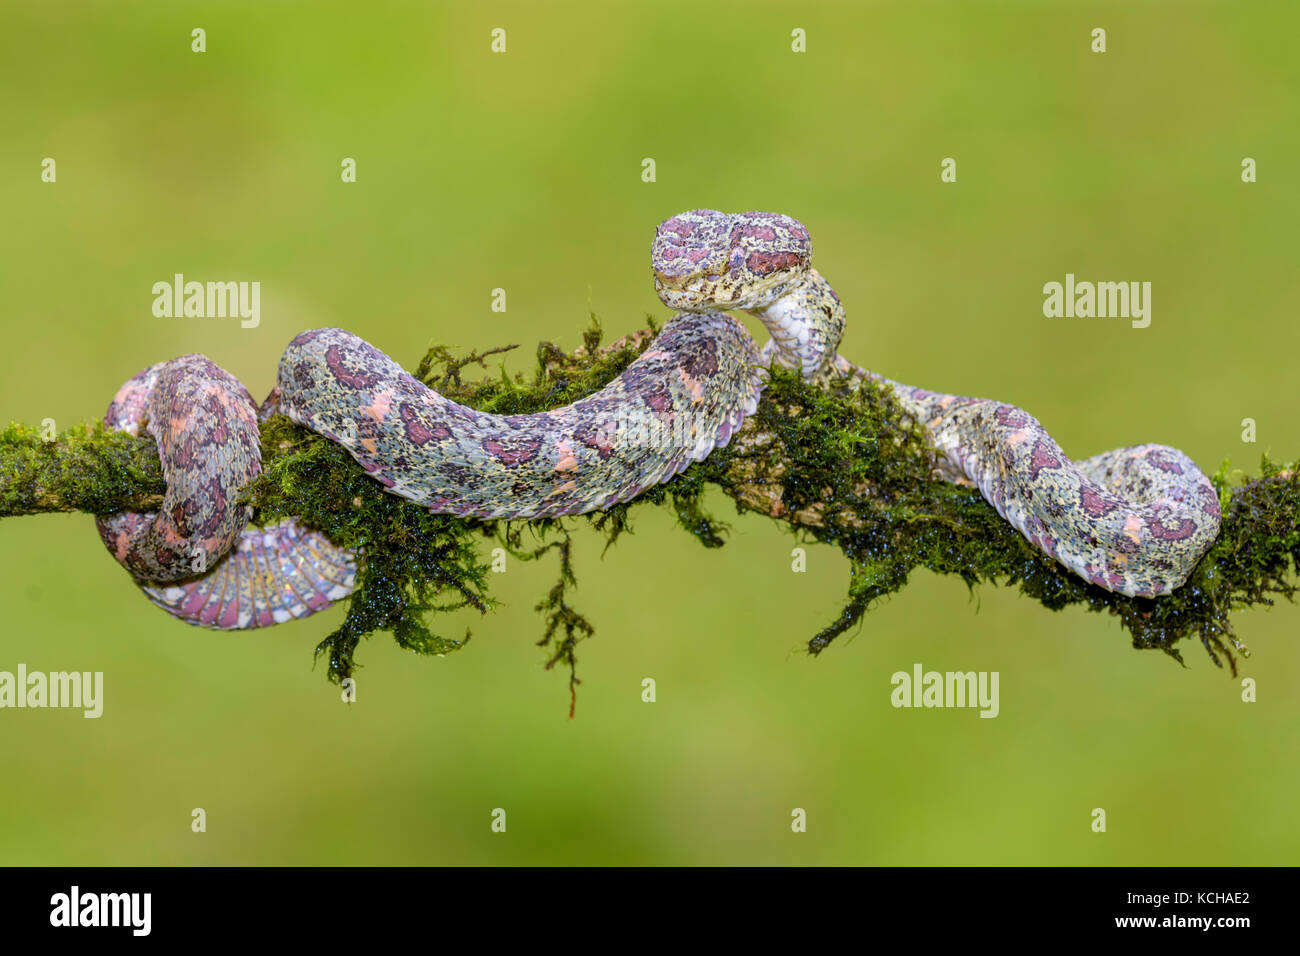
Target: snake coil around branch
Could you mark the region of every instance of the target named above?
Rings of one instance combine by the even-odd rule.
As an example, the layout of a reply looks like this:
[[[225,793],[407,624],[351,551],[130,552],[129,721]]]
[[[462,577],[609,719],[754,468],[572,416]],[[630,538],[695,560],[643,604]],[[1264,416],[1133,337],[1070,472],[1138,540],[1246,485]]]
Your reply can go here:
[[[975,579],[1009,573],[1023,583],[1053,581],[1044,604],[1126,602],[1137,612],[1120,614],[1136,635],[1160,625],[1150,646],[1165,646],[1195,630],[1213,653],[1224,648],[1227,607],[1216,600],[1180,621],[1174,612],[1198,602],[1165,598],[1185,584],[1220,532],[1220,493],[1188,457],[1167,446],[1139,445],[1072,463],[1038,421],[1014,406],[907,387],[862,369],[836,353],[846,316],[837,296],[811,264],[811,240],[800,222],[778,214],[695,211],[672,217],[658,227],[652,252],[656,290],[679,313],[603,387],[562,407],[514,414],[480,411],[437,391],[366,342],[338,328],[298,335],[281,358],[276,388],[259,408],[235,379],[202,356],[185,356],[144,369],[120,389],[105,418],[109,428],[154,436],[166,482],[161,508],[100,514],[101,536],[151,599],[187,622],[222,629],[257,627],[311,614],[347,596],[359,582],[356,551],[306,527],[291,512],[257,530],[247,525],[253,509],[244,501],[262,466],[262,428],[283,415],[345,451],[384,490],[435,512],[483,523],[608,512],[666,482],[673,490],[693,463],[748,507],[837,541],[853,563],[855,580],[844,615],[813,642],[814,651],[854,621],[874,598],[897,587],[916,563]],[[889,507],[888,474],[857,474],[853,453],[834,447],[842,473],[812,491],[787,479],[805,466],[796,459],[811,446],[781,449],[770,417],[797,402],[824,407],[861,406],[863,397],[889,407],[894,438],[911,429],[917,464],[968,504],[973,486],[1029,543],[1009,550],[1000,570],[916,548]],[[756,314],[773,336],[762,350],[723,308]],[[1289,594],[1285,565],[1294,544],[1267,559],[1268,591]],[[883,513],[894,526],[892,541],[875,526]],[[1079,576],[1071,588],[1050,562]],[[1214,591],[1208,579],[1188,586],[1200,594]],[[1281,470],[1267,480],[1291,481]]]

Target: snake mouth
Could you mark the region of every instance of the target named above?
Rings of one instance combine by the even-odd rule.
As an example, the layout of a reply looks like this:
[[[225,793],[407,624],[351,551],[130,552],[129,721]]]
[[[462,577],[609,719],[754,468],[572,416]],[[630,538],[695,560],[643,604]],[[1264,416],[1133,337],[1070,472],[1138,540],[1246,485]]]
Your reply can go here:
[[[690,310],[762,309],[766,307],[775,299],[784,295],[798,278],[798,274],[777,273],[757,281],[738,283],[728,273],[695,273],[682,276],[669,276],[655,269],[654,278],[656,292],[661,300],[671,308]]]
[[[656,289],[685,290],[694,288],[698,289],[708,286],[717,286],[725,281],[725,274],[692,273],[678,276],[668,275],[655,269],[654,276]]]

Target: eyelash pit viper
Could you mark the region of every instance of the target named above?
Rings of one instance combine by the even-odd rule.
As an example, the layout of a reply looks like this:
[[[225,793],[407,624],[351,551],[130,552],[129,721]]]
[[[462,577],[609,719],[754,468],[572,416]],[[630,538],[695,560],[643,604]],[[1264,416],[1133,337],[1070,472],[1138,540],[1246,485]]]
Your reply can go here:
[[[1135,445],[1072,462],[1038,421],[1021,409],[1001,402],[933,392],[884,379],[836,354],[847,317],[835,292],[811,264],[812,242],[801,222],[780,214],[694,210],[660,223],[651,248],[656,291],[664,304],[678,311],[648,348],[605,388],[562,409],[506,417],[477,412],[438,395],[365,340],[337,327],[307,331],[292,340],[280,359],[276,386],[260,410],[238,380],[201,355],[187,355],[146,368],[122,385],[105,415],[106,426],[135,433],[144,426],[157,442],[167,486],[162,507],[151,513],[123,512],[97,520],[101,539],[153,602],[190,623],[221,629],[261,627],[311,614],[350,594],[356,579],[355,556],[290,519],[263,529],[249,528],[249,508],[236,504],[238,493],[260,470],[258,419],[278,412],[340,444],[386,490],[437,512],[477,518],[523,518],[579,514],[626,501],[722,447],[756,408],[770,365],[797,370],[810,381],[869,378],[888,384],[930,440],[937,478],[974,485],[1005,519],[1047,556],[1099,587],[1131,596],[1157,597],[1180,586],[1217,535],[1221,519],[1217,495],[1205,474],[1181,451],[1161,445]],[[723,310],[743,310],[760,319],[772,337],[760,351],[743,325]]]

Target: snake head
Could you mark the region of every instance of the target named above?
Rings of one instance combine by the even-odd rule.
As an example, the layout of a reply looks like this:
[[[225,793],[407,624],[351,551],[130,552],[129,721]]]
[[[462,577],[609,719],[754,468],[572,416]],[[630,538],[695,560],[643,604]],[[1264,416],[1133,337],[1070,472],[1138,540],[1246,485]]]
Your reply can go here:
[[[667,307],[687,311],[705,311],[713,309],[762,309],[781,296],[808,271],[812,252],[810,235],[799,221],[777,213],[749,212],[732,215],[713,210],[695,210],[676,215],[658,225],[651,250],[656,292]]]

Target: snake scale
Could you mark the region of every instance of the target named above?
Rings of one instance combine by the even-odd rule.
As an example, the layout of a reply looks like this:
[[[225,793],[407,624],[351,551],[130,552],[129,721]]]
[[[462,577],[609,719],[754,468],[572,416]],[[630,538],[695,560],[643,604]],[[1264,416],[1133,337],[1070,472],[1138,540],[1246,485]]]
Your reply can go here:
[[[188,355],[146,368],[122,385],[104,417],[108,427],[138,433],[143,426],[157,441],[167,488],[158,512],[122,512],[97,521],[102,540],[152,601],[187,622],[220,629],[259,627],[309,615],[348,595],[356,584],[356,556],[289,519],[263,529],[249,527],[249,509],[236,503],[241,489],[260,469],[258,419],[278,412],[338,443],[388,491],[439,512],[484,519],[573,515],[625,502],[725,445],[757,406],[770,365],[794,369],[811,381],[874,379],[892,386],[905,412],[925,429],[932,446],[936,478],[974,485],[1005,519],[1047,556],[1101,588],[1131,596],[1157,597],[1178,588],[1217,535],[1221,519],[1217,495],[1207,478],[1185,454],[1168,446],[1140,444],[1072,462],[1039,422],[1022,409],[997,401],[936,393],[884,379],[836,354],[847,317],[835,292],[811,264],[812,242],[803,224],[783,214],[694,210],[661,222],[652,245],[654,281],[660,300],[677,312],[646,350],[604,389],[561,409],[506,417],[473,411],[436,393],[366,341],[337,327],[306,331],[291,341],[280,359],[276,387],[259,409],[239,381],[201,355]],[[760,351],[741,322],[723,310],[743,310],[761,319],[772,338]]]

